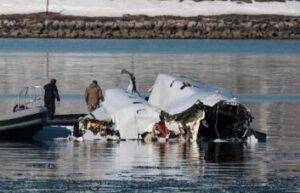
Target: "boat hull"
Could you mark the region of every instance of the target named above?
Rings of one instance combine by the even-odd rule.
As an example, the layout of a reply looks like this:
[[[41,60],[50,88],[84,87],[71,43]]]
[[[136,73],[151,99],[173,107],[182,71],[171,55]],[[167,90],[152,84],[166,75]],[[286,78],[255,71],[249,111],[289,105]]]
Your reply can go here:
[[[10,116],[8,115],[4,116],[6,117],[1,117],[0,122],[0,139],[5,140],[30,140],[35,133],[42,129],[42,128],[45,124],[47,120],[47,110],[44,108],[40,107],[40,108],[25,110],[18,112],[17,112]]]

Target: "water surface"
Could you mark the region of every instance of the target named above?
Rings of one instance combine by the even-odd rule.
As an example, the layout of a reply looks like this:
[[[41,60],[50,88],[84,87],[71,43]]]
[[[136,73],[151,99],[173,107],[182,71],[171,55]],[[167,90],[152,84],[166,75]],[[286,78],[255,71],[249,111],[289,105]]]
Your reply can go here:
[[[299,130],[300,98],[300,41],[267,41],[175,40],[64,40],[0,39],[0,114],[10,114],[19,89],[26,85],[44,85],[49,78],[57,78],[62,101],[58,108],[58,113],[72,113],[87,112],[82,95],[85,88],[93,79],[97,79],[104,90],[110,88],[127,86],[128,81],[126,77],[120,76],[121,69],[125,68],[135,73],[139,90],[146,90],[151,87],[158,73],[180,73],[230,90],[236,95],[250,108],[254,117],[253,127],[268,134],[267,143],[249,144],[181,144],[177,142],[145,144],[137,141],[107,142],[97,141],[73,142],[63,139],[38,143],[22,143],[0,142],[0,191],[27,191],[32,192],[67,191],[74,192],[83,190],[99,192],[197,192],[201,191],[212,192],[300,192],[300,134]]]

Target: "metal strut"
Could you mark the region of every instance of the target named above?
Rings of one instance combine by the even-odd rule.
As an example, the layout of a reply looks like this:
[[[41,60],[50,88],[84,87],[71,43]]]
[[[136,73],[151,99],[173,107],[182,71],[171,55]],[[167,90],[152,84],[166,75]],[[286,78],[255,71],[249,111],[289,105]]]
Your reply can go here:
[[[217,127],[218,118],[219,104],[217,104],[216,118],[215,125],[215,131],[219,139],[220,139],[220,137]]]

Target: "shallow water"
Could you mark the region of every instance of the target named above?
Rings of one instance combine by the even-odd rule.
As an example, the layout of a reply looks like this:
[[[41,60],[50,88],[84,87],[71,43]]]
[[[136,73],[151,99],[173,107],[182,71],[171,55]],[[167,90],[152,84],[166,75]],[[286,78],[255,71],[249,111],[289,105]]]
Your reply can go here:
[[[88,142],[71,142],[64,139],[39,143],[22,143],[0,142],[0,191],[23,191],[34,192],[67,191],[74,192],[83,190],[101,192],[171,192],[196,192],[200,191],[217,192],[300,192],[300,134],[299,130],[300,98],[300,41],[229,41],[207,40],[50,40],[24,40],[0,39],[0,114],[10,113],[15,101],[19,89],[26,85],[46,83],[48,78],[56,77],[63,100],[57,109],[58,113],[70,113],[87,112],[81,94],[92,79],[97,79],[103,88],[126,87],[128,80],[118,75],[123,67],[136,73],[137,83],[140,90],[147,90],[154,81],[156,75],[161,72],[172,72],[184,74],[229,89],[241,99],[250,109],[255,117],[253,127],[268,134],[267,143],[249,144],[180,144],[176,142],[144,144],[137,141],[107,142],[98,141]]]

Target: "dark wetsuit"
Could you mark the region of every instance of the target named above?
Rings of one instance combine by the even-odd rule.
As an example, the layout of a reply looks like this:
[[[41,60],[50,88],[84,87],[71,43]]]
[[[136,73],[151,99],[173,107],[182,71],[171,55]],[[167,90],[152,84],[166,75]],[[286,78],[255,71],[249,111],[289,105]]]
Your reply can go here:
[[[55,99],[57,99],[57,101],[60,101],[60,99],[59,95],[58,90],[55,84],[51,83],[49,83],[44,86],[45,93],[44,98],[44,104],[47,109],[48,109],[49,117],[51,119],[52,119],[55,113]]]

